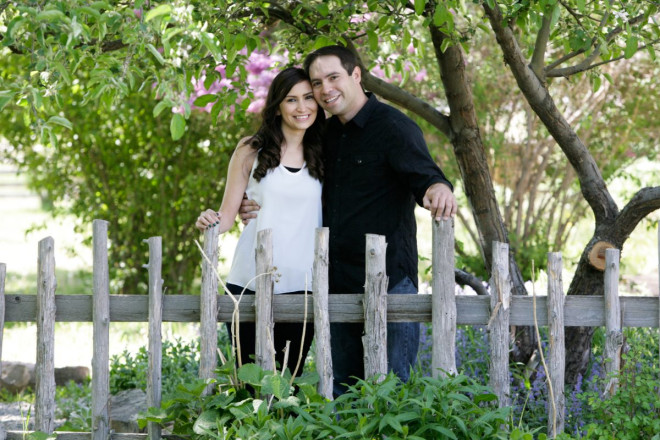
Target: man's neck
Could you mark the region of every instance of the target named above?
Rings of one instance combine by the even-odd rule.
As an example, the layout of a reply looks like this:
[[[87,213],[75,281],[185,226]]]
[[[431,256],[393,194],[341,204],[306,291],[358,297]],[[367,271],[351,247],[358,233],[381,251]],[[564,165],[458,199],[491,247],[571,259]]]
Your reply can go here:
[[[349,113],[342,115],[338,115],[339,121],[344,125],[355,117],[368,101],[368,96],[363,92],[356,102],[355,108]]]

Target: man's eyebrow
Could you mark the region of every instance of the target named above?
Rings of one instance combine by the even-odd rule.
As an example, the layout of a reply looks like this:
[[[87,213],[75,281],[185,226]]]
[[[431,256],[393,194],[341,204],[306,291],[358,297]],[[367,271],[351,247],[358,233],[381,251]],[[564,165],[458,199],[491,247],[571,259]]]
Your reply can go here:
[[[337,71],[332,71],[334,72],[330,72],[323,77],[326,78],[334,75],[338,75],[341,73]],[[316,81],[320,80],[320,78],[311,78],[311,81]]]

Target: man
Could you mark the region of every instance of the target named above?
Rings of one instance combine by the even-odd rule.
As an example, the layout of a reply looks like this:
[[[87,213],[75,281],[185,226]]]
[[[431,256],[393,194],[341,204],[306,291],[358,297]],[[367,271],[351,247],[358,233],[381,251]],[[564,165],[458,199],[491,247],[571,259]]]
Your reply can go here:
[[[455,216],[457,205],[451,184],[431,158],[419,127],[409,118],[394,108],[378,101],[374,95],[365,93],[361,84],[361,69],[356,56],[344,46],[328,46],[308,54],[303,67],[309,74],[315,99],[321,107],[333,116],[328,120],[324,142],[324,156],[325,164],[323,222],[329,229],[329,293],[363,293],[365,281],[365,233],[385,235],[387,243],[386,267],[390,287],[388,293],[417,294],[417,265],[416,224],[414,214],[415,201],[429,210],[436,220]],[[353,376],[362,377],[364,373],[362,340],[363,324],[331,323],[331,336],[335,396],[346,392],[346,384],[355,383]],[[416,360],[420,329],[418,323],[388,323],[388,367],[406,382]],[[241,211],[252,211],[254,205],[245,202]]]

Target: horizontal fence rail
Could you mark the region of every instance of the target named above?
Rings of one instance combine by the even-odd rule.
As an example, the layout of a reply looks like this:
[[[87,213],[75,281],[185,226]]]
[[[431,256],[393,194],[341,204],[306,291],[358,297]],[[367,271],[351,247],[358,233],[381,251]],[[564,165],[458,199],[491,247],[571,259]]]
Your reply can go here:
[[[605,325],[605,300],[603,296],[565,296],[565,327],[583,326],[596,327]],[[389,322],[431,322],[432,295],[419,294],[403,297],[393,295],[387,296],[387,318]],[[659,306],[657,297],[620,296],[623,327],[659,327]],[[148,297],[135,295],[110,295],[110,321],[115,322],[148,322]],[[163,295],[163,322],[200,322],[200,297],[196,295]],[[489,322],[491,311],[489,296],[456,295],[457,325],[485,325]],[[363,294],[330,294],[328,300],[330,322],[351,322],[356,323],[364,321]],[[55,319],[59,322],[92,322],[92,299],[91,295],[55,295],[57,309]],[[37,304],[36,295],[11,295],[5,294],[6,322],[34,322]],[[302,296],[291,296],[273,295],[273,314],[275,322],[301,322],[304,314],[304,300]],[[511,296],[510,325],[534,325],[532,296]],[[217,322],[231,322],[234,304],[228,296],[218,295],[217,300],[218,311]],[[240,304],[240,321],[255,322],[254,297],[245,295]],[[536,296],[537,325],[548,326],[547,296]],[[308,306],[308,318],[310,322],[314,317],[312,296],[307,298]]]

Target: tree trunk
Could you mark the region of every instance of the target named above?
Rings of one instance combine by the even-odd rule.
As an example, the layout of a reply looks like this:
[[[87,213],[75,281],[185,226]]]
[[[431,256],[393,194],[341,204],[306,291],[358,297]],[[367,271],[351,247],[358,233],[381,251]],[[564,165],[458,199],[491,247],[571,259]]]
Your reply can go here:
[[[450,137],[463,182],[463,187],[469,202],[478,229],[483,260],[489,273],[491,272],[493,242],[509,243],[508,236],[496,198],[474,107],[472,91],[465,70],[466,63],[459,45],[450,45],[443,53],[441,49],[443,40],[448,37],[432,24],[430,30],[435,52],[441,71],[441,77],[450,109]],[[531,327],[520,327],[515,329],[515,336],[512,357],[512,361],[526,363],[535,349],[535,337]],[[509,271],[514,295],[527,295],[521,273],[512,253],[509,252]]]

